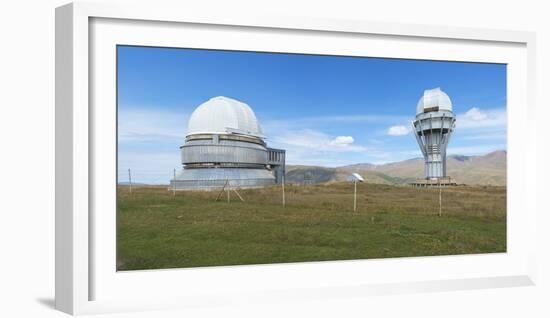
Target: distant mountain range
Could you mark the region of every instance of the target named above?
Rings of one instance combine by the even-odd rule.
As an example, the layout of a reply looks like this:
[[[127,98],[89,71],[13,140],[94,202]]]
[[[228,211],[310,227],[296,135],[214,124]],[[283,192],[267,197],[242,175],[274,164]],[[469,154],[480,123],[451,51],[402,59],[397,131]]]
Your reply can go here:
[[[291,165],[286,165],[286,181],[293,183],[317,183],[345,181],[351,173],[356,172],[360,174],[370,183],[396,184],[406,184],[424,176],[424,158],[416,158],[397,162],[378,165],[367,163],[363,163],[333,168],[315,166]],[[447,157],[447,174],[460,184],[501,185],[506,185],[506,151],[496,151],[480,156],[473,156],[453,155]]]

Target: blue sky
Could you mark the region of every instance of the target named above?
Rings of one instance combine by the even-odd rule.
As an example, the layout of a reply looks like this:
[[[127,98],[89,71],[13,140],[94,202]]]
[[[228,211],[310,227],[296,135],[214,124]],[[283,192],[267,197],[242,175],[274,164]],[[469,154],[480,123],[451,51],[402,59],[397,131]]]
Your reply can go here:
[[[137,182],[165,183],[173,169],[181,169],[179,147],[183,144],[188,118],[197,106],[213,97],[222,95],[240,100],[250,105],[259,119],[269,146],[287,149],[287,164],[338,166],[356,163],[386,163],[422,156],[409,126],[415,115],[416,105],[424,90],[439,87],[450,96],[457,119],[457,128],[448,149],[449,154],[477,155],[506,148],[506,65],[492,64],[306,55],[140,47],[118,46],[118,91],[119,179],[124,180],[130,167]]]

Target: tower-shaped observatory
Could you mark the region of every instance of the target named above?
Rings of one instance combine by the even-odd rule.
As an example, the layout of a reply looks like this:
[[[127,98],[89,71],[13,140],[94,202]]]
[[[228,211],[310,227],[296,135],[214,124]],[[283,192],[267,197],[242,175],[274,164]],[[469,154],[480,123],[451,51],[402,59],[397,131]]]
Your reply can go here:
[[[416,117],[412,124],[413,131],[419,145],[425,161],[425,181],[418,180],[416,185],[447,184],[454,184],[447,175],[446,170],[446,151],[455,126],[455,116],[452,110],[452,103],[448,95],[439,88],[433,88],[435,89],[425,90],[417,105],[416,113]]]

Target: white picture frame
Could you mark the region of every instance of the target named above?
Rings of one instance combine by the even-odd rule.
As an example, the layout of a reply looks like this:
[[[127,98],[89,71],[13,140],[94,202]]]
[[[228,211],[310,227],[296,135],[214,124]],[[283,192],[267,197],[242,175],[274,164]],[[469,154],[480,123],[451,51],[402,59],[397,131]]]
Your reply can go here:
[[[239,302],[244,298],[256,302],[336,298],[351,295],[391,294],[418,291],[451,290],[531,285],[536,281],[535,221],[537,214],[534,191],[525,191],[536,182],[535,165],[527,163],[535,154],[536,109],[534,104],[535,34],[527,32],[488,30],[360,21],[324,20],[275,16],[225,15],[193,10],[188,4],[172,7],[153,8],[143,5],[74,3],[56,9],[56,309],[73,314],[97,313]],[[224,35],[236,39],[247,32],[270,37],[272,41],[259,41],[249,46],[245,40],[231,42],[240,49],[251,50],[263,45],[265,50],[276,50],[283,45],[276,38],[295,45],[295,52],[328,53],[320,43],[349,44],[343,52],[349,55],[366,55],[358,41],[384,41],[386,49],[372,53],[378,57],[388,57],[390,49],[407,43],[411,48],[406,58],[443,59],[502,62],[510,64],[508,107],[509,130],[508,189],[508,252],[494,255],[447,256],[376,260],[242,266],[195,269],[145,271],[118,274],[112,265],[112,218],[98,216],[91,213],[97,206],[114,200],[112,191],[98,195],[97,185],[108,181],[98,172],[112,169],[108,162],[114,160],[112,147],[104,147],[114,131],[107,129],[101,133],[93,127],[111,123],[114,73],[109,47],[124,38],[124,44],[171,46],[186,45],[177,41],[219,40],[219,45],[228,48],[218,33],[223,31]],[[170,288],[169,282],[186,281],[185,290]],[[299,47],[301,37],[309,37],[311,47]],[[99,227],[108,232],[104,239],[93,235]],[[180,27],[187,28],[188,38],[178,36]],[[91,107],[99,101],[105,107]],[[326,273],[346,273],[330,276]],[[212,46],[205,41],[201,46]]]

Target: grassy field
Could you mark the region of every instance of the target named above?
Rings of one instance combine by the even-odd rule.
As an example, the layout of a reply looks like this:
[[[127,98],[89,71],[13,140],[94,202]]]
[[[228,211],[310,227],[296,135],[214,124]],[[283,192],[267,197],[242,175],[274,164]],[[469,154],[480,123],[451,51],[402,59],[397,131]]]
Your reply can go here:
[[[117,266],[119,270],[151,269],[227,265],[358,259],[417,256],[506,252],[506,187],[461,186],[443,189],[443,216],[438,216],[438,190],[371,184],[358,184],[358,211],[353,213],[353,183],[336,183],[332,184],[302,186],[286,185],[286,208],[281,205],[281,189],[277,187],[238,191],[246,201],[241,203],[233,192],[230,204],[225,195],[221,201],[215,202],[217,192],[177,192],[175,197],[164,187],[137,187],[130,195],[128,187],[119,186],[117,204]]]

